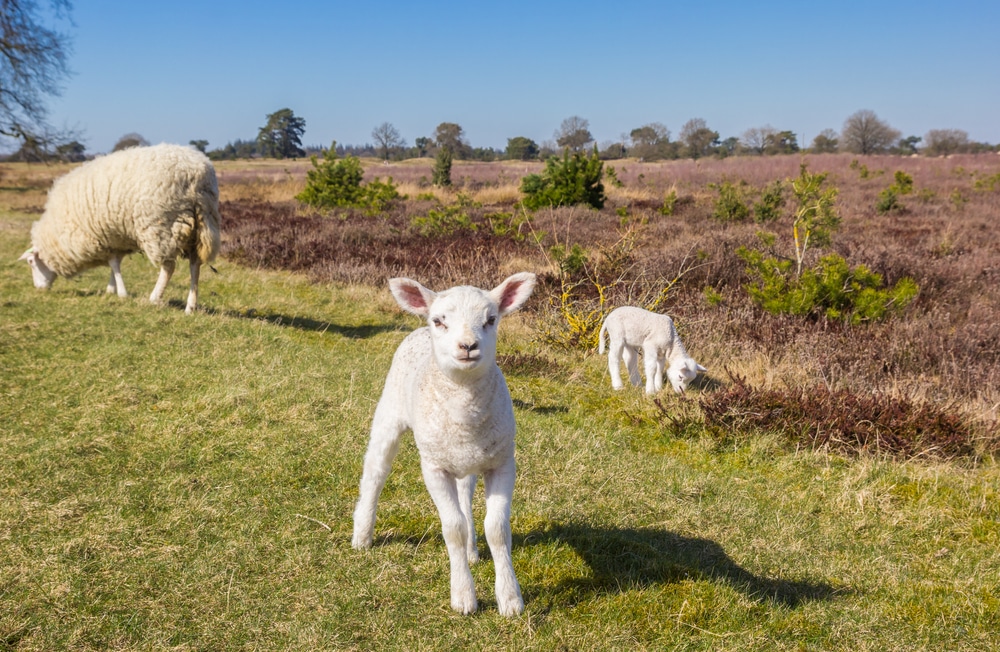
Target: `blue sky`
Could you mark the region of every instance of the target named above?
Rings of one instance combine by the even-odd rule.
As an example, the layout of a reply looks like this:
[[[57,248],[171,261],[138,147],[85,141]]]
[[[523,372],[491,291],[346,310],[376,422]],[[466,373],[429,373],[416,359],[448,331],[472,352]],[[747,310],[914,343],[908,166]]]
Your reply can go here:
[[[471,145],[504,148],[509,137],[526,136],[540,143],[551,139],[564,118],[575,115],[587,119],[598,142],[615,140],[650,121],[666,124],[675,139],[685,121],[701,117],[724,138],[764,125],[791,131],[806,145],[825,127],[839,131],[848,115],[867,108],[907,136],[943,128],[964,129],[974,141],[1000,142],[1000,1],[849,0],[838,2],[703,0],[685,2],[610,0],[473,2],[185,0],[146,2],[134,0],[76,0],[71,23],[59,27],[72,38],[71,76],[50,104],[50,123],[80,130],[89,153],[108,152],[121,135],[136,131],[153,143],[206,139],[211,149],[236,139],[254,139],[267,114],[287,106],[306,121],[305,145],[370,143],[374,126],[390,121],[410,144],[445,121],[459,123]]]

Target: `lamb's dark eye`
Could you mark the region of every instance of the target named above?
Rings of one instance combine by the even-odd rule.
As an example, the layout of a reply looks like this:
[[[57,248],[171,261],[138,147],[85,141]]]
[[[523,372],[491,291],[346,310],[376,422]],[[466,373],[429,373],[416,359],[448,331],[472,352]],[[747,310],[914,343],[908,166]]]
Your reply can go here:
[[[447,329],[447,325],[444,322],[442,318],[434,317],[436,318],[433,318],[432,322],[436,327],[441,328]]]
[[[496,321],[496,317],[494,316],[490,316],[486,321],[486,325],[490,326],[494,325]]]

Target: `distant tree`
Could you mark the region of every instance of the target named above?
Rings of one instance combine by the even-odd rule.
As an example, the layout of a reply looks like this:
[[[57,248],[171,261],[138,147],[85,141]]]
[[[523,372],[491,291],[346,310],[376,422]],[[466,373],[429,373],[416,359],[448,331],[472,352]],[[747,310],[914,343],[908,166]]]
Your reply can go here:
[[[64,143],[56,147],[56,156],[61,160],[68,162],[80,162],[86,160],[85,151],[85,145],[75,140],[68,143]]]
[[[416,157],[423,157],[427,156],[434,143],[432,139],[427,137],[417,137],[414,142]]]
[[[586,146],[594,141],[594,139],[589,130],[589,121],[578,116],[572,116],[562,121],[560,128],[553,134],[557,144],[560,148],[568,149],[572,151],[582,151]]]
[[[610,160],[626,158],[627,150],[623,142],[618,140],[616,141],[605,141],[600,145],[598,157],[602,160]]]
[[[770,125],[763,125],[765,126],[749,128],[741,135],[740,142],[744,149],[753,154],[762,155],[768,147],[770,142],[777,131]]]
[[[284,108],[266,116],[267,122],[259,131],[257,139],[259,154],[264,157],[281,159],[288,158],[296,158],[306,155],[301,146],[301,138],[305,131],[305,119],[294,115],[292,109]]]
[[[904,155],[913,155],[918,153],[918,145],[922,140],[922,138],[914,135],[912,135],[905,138],[901,138],[896,145],[895,149],[900,153]]]
[[[765,149],[765,154],[790,154],[798,152],[800,149],[798,144],[796,135],[791,131],[785,130],[783,131],[776,131],[767,138]]]
[[[659,160],[667,158],[672,158],[670,144],[670,130],[660,122],[653,122],[632,130],[629,134],[632,143],[631,156],[648,161]]]
[[[719,133],[710,129],[704,119],[695,118],[690,120],[682,127],[679,138],[685,147],[687,156],[695,159],[713,154],[714,149],[719,143]]]
[[[189,144],[200,152],[204,153],[206,152],[209,141],[201,139],[189,141]]]
[[[924,145],[923,153],[929,156],[941,156],[964,152],[968,150],[970,146],[970,141],[966,131],[958,129],[934,129],[927,132],[924,138],[925,147]]]
[[[504,157],[504,152],[491,147],[478,147],[470,149],[470,159],[477,161],[490,162],[503,159]]]
[[[533,160],[538,158],[539,152],[539,146],[532,139],[522,136],[518,136],[513,138],[508,139],[506,151],[506,158],[510,160]]]
[[[390,152],[398,148],[405,147],[405,142],[396,128],[391,124],[387,122],[383,122],[372,130],[372,136],[381,153],[381,158],[385,161],[389,161]]]
[[[740,140],[735,137],[729,137],[719,142],[717,147],[717,151],[721,157],[731,156],[739,153],[741,147]]]
[[[449,149],[453,157],[463,159],[468,158],[471,153],[471,148],[465,138],[463,130],[461,126],[455,123],[444,122],[439,124],[435,130],[434,137],[434,142],[439,149]]]
[[[828,128],[820,132],[814,139],[810,148],[813,153],[835,153],[838,149],[838,144],[839,140],[837,132]]]
[[[120,151],[125,149],[137,147],[145,147],[151,144],[142,135],[132,132],[123,136],[117,141],[112,150],[114,152]]]
[[[841,132],[839,146],[840,150],[865,155],[884,152],[900,138],[900,132],[881,120],[872,110],[860,110],[847,118]]]
[[[69,38],[42,23],[42,11],[37,0],[3,0],[0,4],[0,134],[17,139],[24,143],[30,138],[33,143],[29,149],[45,152],[70,138],[51,131],[46,124],[47,109],[45,105],[46,98],[60,94],[60,81],[68,75],[67,58],[69,47]],[[68,17],[72,7],[69,0],[50,0],[51,17]]]

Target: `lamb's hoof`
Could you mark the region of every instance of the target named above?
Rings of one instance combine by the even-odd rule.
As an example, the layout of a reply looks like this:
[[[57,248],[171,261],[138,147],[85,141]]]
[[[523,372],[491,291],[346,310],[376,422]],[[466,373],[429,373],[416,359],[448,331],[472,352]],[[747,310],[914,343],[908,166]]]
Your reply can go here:
[[[372,548],[373,539],[372,535],[362,535],[355,533],[352,539],[352,547],[357,550],[363,550]]]
[[[451,608],[455,611],[463,615],[469,615],[475,613],[477,610],[477,601],[474,594],[470,594],[463,596],[452,596],[451,603]]]
[[[506,617],[514,617],[520,615],[524,609],[523,599],[519,596],[514,600],[506,600],[499,603],[498,608],[500,614]]]

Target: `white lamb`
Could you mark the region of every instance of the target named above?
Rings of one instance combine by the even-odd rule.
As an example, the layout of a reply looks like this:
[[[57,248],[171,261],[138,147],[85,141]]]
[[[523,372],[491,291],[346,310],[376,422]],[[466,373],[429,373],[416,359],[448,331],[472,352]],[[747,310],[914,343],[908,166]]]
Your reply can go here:
[[[469,564],[479,561],[471,505],[478,474],[484,477],[486,497],[485,535],[495,564],[497,604],[501,615],[512,616],[522,613],[523,601],[511,558],[510,508],[515,476],[514,446],[515,424],[512,402],[505,380],[495,360],[497,332],[501,317],[518,309],[530,297],[536,281],[534,274],[523,272],[510,276],[491,292],[464,285],[437,293],[408,278],[390,279],[391,292],[403,309],[426,318],[428,324],[407,336],[396,351],[373,420],[354,519],[352,546],[359,549],[371,547],[378,499],[399,447],[401,435],[410,428],[418,447],[425,484],[439,512],[451,570],[451,608],[465,615],[477,611],[477,600]]]
[[[653,394],[662,389],[664,368],[669,360],[666,373],[676,393],[682,393],[698,373],[708,371],[688,355],[669,316],[651,312],[640,308],[627,306],[615,309],[606,318],[599,332],[599,353],[604,354],[605,332],[610,340],[608,364],[613,388],[619,390],[624,388],[620,373],[620,363],[624,359],[632,385],[636,386],[640,384],[637,349],[641,348],[643,352],[647,394]]]
[[[150,296],[150,302],[159,303],[179,256],[189,258],[191,278],[186,313],[196,310],[199,267],[214,259],[220,244],[219,192],[214,167],[205,155],[190,147],[162,144],[156,146],[126,149],[91,161],[56,180],[49,192],[44,213],[31,229],[32,248],[20,257],[31,265],[35,287],[48,290],[57,276],[71,277],[89,268],[110,264],[112,272],[106,291],[122,297],[127,296],[120,269],[121,259],[128,254],[141,250],[153,264],[160,266],[159,278]]]

